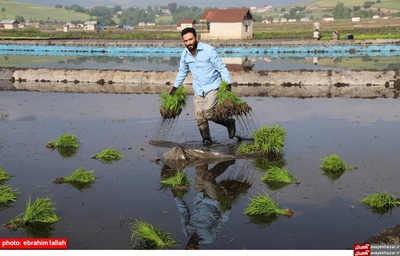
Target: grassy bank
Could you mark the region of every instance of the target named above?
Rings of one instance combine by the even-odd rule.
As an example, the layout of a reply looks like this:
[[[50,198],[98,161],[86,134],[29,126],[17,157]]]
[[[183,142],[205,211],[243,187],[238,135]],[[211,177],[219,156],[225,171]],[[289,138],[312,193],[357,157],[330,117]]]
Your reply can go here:
[[[99,31],[70,30],[64,33],[60,24],[60,27],[45,27],[41,29],[27,29],[5,30],[0,30],[0,39],[4,40],[29,39],[49,39],[53,38],[70,39],[76,38],[83,39],[132,40],[181,40],[180,33],[175,26],[168,25],[148,27],[137,27],[132,31],[128,31],[116,28],[109,28]],[[325,22],[320,22],[320,29],[322,36],[322,40],[330,40],[332,31],[338,30],[343,39],[348,32],[353,34],[357,40],[384,39],[400,39],[400,18],[394,18],[386,20],[381,19],[377,20],[373,19],[360,22],[343,21]],[[314,24],[311,20],[307,22],[281,23],[276,22],[271,24],[255,23],[253,28],[254,34],[254,39],[305,39],[312,38],[312,33],[314,29]],[[204,25],[200,24],[196,27],[199,32],[205,29]]]

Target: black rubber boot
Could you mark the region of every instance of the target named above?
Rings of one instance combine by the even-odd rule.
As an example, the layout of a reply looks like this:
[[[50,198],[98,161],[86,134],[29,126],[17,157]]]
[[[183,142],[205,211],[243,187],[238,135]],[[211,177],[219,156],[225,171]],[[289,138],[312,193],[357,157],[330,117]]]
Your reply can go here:
[[[210,145],[212,144],[212,140],[210,134],[210,130],[208,125],[203,125],[199,127],[199,130],[201,135],[203,139],[203,144],[206,145]]]
[[[228,118],[230,119],[222,119],[212,120],[216,123],[225,126],[228,130],[228,135],[230,139],[233,139],[235,137],[236,133],[236,129],[235,120],[232,118]]]

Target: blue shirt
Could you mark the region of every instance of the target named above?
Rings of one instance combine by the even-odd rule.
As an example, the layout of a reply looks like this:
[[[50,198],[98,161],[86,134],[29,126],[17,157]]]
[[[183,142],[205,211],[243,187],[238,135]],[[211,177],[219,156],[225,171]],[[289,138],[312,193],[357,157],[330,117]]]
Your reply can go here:
[[[187,76],[189,71],[191,72],[193,79],[193,88],[196,94],[200,95],[207,94],[209,91],[217,89],[223,80],[229,84],[231,82],[231,78],[225,64],[222,61],[216,49],[210,45],[204,43],[198,42],[195,58],[186,47],[181,54],[178,72],[176,79],[174,83],[174,87],[178,87],[182,85]]]

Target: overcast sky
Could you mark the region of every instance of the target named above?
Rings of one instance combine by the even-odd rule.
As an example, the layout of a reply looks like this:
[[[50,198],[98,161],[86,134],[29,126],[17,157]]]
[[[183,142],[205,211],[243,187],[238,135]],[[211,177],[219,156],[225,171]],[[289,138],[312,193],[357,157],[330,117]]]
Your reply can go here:
[[[300,4],[311,1],[309,0],[244,0],[246,1],[240,0],[183,0],[145,0],[147,1],[139,0],[87,0],[83,1],[79,0],[17,0],[17,2],[22,2],[41,5],[45,5],[53,7],[57,4],[69,5],[76,4],[86,7],[95,6],[107,6],[112,7],[116,5],[120,5],[124,8],[133,7],[145,8],[149,6],[159,6],[166,5],[169,3],[175,3],[179,5],[193,6],[197,6],[201,8],[208,7],[216,7],[220,8],[233,7],[249,7],[254,6],[259,7],[267,5],[270,5],[274,7],[279,7]]]

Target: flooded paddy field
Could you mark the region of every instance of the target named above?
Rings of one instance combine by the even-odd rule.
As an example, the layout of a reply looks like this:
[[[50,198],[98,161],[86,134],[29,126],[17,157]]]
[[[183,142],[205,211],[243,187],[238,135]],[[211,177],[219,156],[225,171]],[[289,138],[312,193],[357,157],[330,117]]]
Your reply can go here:
[[[70,249],[131,249],[132,224],[137,220],[143,220],[170,234],[178,242],[171,249],[184,249],[188,239],[185,235],[176,200],[171,190],[163,188],[160,183],[164,168],[163,155],[169,148],[150,145],[161,125],[159,94],[56,93],[52,92],[0,91],[0,166],[13,176],[5,184],[17,189],[20,193],[16,202],[0,210],[2,224],[24,211],[28,197],[50,197],[61,219],[43,234],[49,237],[63,237],[68,239]],[[237,159],[232,163],[216,178],[217,182],[233,177],[251,182],[251,186],[236,198],[226,209],[226,220],[206,244],[201,244],[198,249],[305,249],[342,250],[351,249],[354,243],[361,243],[385,229],[397,226],[400,215],[399,208],[383,214],[374,213],[359,201],[368,194],[385,191],[398,197],[399,171],[398,149],[400,128],[397,98],[328,98],[242,97],[253,109],[252,120],[254,127],[278,125],[286,130],[284,153],[278,160],[269,157]],[[272,221],[255,221],[243,213],[251,197],[265,192],[281,206],[293,209],[294,215],[290,218],[282,216]],[[188,104],[163,139],[179,143],[191,142],[195,144],[201,142],[194,118],[192,98],[188,98]],[[275,160],[297,178],[298,182],[279,189],[272,189],[260,180]],[[70,173],[78,168],[93,170],[97,180],[90,188],[80,190],[67,184],[53,184],[52,180]],[[82,145],[74,156],[66,157],[44,146],[49,140],[56,139],[63,133],[75,134]],[[322,157],[335,153],[347,164],[358,168],[336,176],[329,176],[320,167]],[[118,150],[125,156],[121,160],[108,164],[92,159],[93,155],[110,146]],[[193,182],[183,198],[193,214],[195,195],[195,167],[189,167],[184,170]],[[238,145],[237,139],[229,140],[225,129],[211,123],[211,133],[216,143]],[[1,226],[0,237],[34,237],[33,230],[23,228],[13,231]],[[215,165],[211,162],[207,167],[211,169]]]

